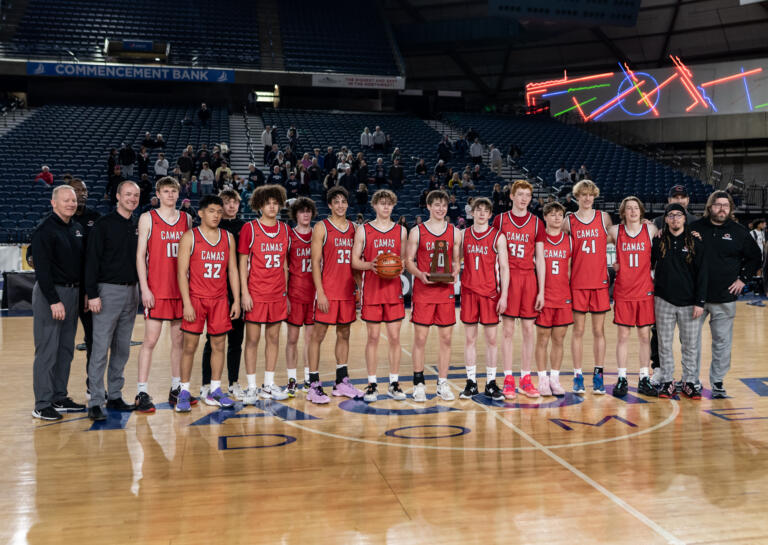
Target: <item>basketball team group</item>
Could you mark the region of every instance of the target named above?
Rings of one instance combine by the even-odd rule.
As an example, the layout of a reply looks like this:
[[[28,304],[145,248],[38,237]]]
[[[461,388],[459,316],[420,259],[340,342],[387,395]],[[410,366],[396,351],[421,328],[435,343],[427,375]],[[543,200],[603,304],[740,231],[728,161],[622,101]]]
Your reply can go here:
[[[760,251],[748,231],[733,218],[733,203],[728,193],[716,191],[709,198],[703,218],[690,217],[687,195],[681,185],[656,223],[646,220],[643,202],[632,195],[621,201],[615,226],[609,214],[592,207],[600,189],[590,180],[582,180],[572,188],[579,210],[568,214],[557,201],[544,205],[542,219],[528,212],[534,189],[526,180],[515,181],[510,190],[511,210],[492,219],[492,203],[486,198],[473,199],[471,226],[460,231],[446,219],[450,195],[437,189],[426,196],[429,218],[409,231],[391,219],[398,197],[389,190],[377,190],[370,200],[377,217],[359,227],[347,220],[348,192],[338,185],[326,193],[330,216],[317,222],[315,202],[303,196],[290,202],[292,227],[278,219],[287,197],[283,187],[269,184],[255,189],[249,204],[260,217],[246,223],[238,218],[240,194],[229,190],[200,199],[198,228],[187,213],[176,209],[180,184],[169,176],[155,184],[160,206],[135,218],[139,187],[124,181],[117,191],[117,210],[95,221],[86,244],[81,244],[76,213],[79,193],[66,185],[54,190],[52,219],[71,235],[65,251],[73,263],[83,255],[84,270],[69,278],[56,265],[56,256],[34,262],[38,273],[33,298],[35,321],[35,417],[54,420],[62,412],[86,409],[69,398],[66,390],[79,305],[92,314],[94,334],[88,365],[88,414],[94,421],[107,418],[103,408],[151,413],[157,410],[147,390],[152,358],[165,321],[170,322],[171,404],[177,412],[187,412],[199,402],[224,408],[290,398],[302,391],[311,404],[328,404],[331,397],[406,400],[400,381],[401,326],[406,314],[400,274],[404,268],[412,275],[413,401],[423,404],[428,398],[425,373],[427,339],[432,325],[437,329],[436,396],[445,402],[456,399],[448,378],[453,327],[457,319],[454,284],[460,280],[460,319],[464,325],[465,387],[456,391],[463,400],[483,395],[495,401],[566,395],[560,377],[566,334],[571,325],[572,393],[585,395],[584,336],[592,334],[592,394],[628,395],[629,344],[637,330],[636,392],[645,396],[701,398],[700,366],[702,326],[709,315],[712,336],[711,397],[727,397],[723,382],[730,367],[731,338],[737,297],[760,266]],[[144,307],[145,336],[139,352],[137,393],[133,405],[123,401],[124,370],[139,297]],[[365,361],[368,378],[364,391],[354,387],[348,373],[350,330],[359,310],[366,327]],[[607,245],[615,245],[613,319],[617,329],[615,353],[616,384],[605,385],[606,343],[603,324],[611,305]],[[335,377],[328,394],[320,378],[321,347],[331,326],[335,327]],[[191,390],[194,357],[202,334],[206,333],[199,398]],[[379,393],[377,382],[379,340],[386,343],[389,368],[388,386]],[[282,323],[288,324],[284,352],[288,382],[284,387],[275,383]],[[481,330],[485,340],[485,388],[479,390],[477,341]],[[676,382],[673,341],[676,328],[681,342],[681,376]],[[514,370],[515,329],[521,329],[519,380]],[[246,388],[237,382],[242,350],[245,357]],[[68,313],[49,298],[76,299]],[[52,362],[43,359],[53,336],[58,347]],[[651,369],[652,335],[658,344],[658,367]],[[498,325],[501,321],[501,374],[498,381]],[[33,250],[45,245],[44,232],[34,234]],[[264,359],[263,381],[257,382],[258,359]],[[120,255],[122,251],[136,266],[120,265]],[[225,365],[230,387],[221,387]],[[304,364],[301,382],[296,372],[301,359]],[[304,353],[297,349],[303,328]],[[85,297],[75,297],[82,280]]]

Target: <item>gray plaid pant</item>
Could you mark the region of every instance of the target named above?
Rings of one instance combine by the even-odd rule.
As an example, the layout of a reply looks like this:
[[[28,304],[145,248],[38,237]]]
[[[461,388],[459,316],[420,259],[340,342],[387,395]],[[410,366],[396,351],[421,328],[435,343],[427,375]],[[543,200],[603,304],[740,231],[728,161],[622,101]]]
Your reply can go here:
[[[701,360],[701,333],[706,317],[710,316],[709,324],[712,339],[711,348],[712,357],[710,366],[709,377],[711,385],[723,381],[731,366],[731,355],[734,323],[736,310],[736,301],[724,303],[706,303],[698,334],[699,338],[697,359]]]
[[[673,349],[675,327],[679,327],[679,335],[682,352],[682,381],[700,384],[699,376],[700,372],[700,347],[701,339],[700,334],[703,317],[696,319],[692,317],[694,306],[676,306],[657,296],[654,300],[655,304],[655,317],[658,340],[658,347],[660,367],[660,380],[662,384],[674,381],[674,371],[675,367]]]

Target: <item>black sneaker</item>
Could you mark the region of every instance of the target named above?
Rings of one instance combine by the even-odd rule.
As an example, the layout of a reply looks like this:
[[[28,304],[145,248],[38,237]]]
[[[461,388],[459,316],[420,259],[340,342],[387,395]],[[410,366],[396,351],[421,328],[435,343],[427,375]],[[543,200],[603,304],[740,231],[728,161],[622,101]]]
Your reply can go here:
[[[626,377],[619,377],[616,385],[613,389],[612,395],[615,397],[625,397],[628,393],[628,382]]]
[[[701,400],[701,386],[690,382],[688,382],[683,385],[682,392],[683,395],[690,399],[697,400]]]
[[[471,399],[473,395],[478,395],[479,391],[476,382],[468,379],[466,383],[465,389],[460,393],[460,399]]]
[[[683,386],[684,384],[682,380],[674,382],[674,384],[675,392],[678,393],[682,392]]]
[[[53,402],[53,408],[60,413],[75,412],[80,412],[85,410],[86,406],[75,402],[69,397]]]
[[[639,394],[651,397],[658,397],[659,393],[657,388],[654,386],[649,377],[645,376],[647,377],[642,377],[639,381],[637,390]]]
[[[676,390],[674,382],[666,382],[662,384],[658,392],[658,397],[664,399],[673,399],[676,395]]]
[[[149,394],[145,392],[139,392],[135,398],[135,410],[140,413],[151,414],[156,412],[156,409]]]
[[[81,351],[85,351],[87,350],[87,346],[86,343],[80,343],[76,345],[76,350]]]
[[[378,394],[377,393],[377,383],[369,383],[366,388],[364,393],[363,400],[367,402],[376,402]]]
[[[126,412],[134,411],[135,407],[136,406],[127,404],[121,397],[117,399],[111,399],[107,401],[106,406],[109,409]]]
[[[712,393],[712,399],[722,399],[727,398],[727,394],[722,382],[717,382],[713,384],[711,389]]]
[[[88,415],[91,420],[96,421],[105,421],[107,417],[102,408],[98,405],[88,408]]]
[[[495,380],[487,381],[486,387],[485,385],[484,395],[490,398],[495,401],[504,401],[505,397],[502,391],[498,386]]]
[[[60,420],[64,417],[52,406],[48,406],[44,408],[39,410],[37,409],[33,410],[32,415],[35,418],[48,421],[55,421]]]

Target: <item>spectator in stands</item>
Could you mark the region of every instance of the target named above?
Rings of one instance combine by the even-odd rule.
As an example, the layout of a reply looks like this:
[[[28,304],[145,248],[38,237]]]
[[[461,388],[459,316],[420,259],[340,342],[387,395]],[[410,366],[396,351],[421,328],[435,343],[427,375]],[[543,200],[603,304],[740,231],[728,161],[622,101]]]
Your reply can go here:
[[[586,166],[583,163],[580,168],[579,167],[578,176],[579,180],[588,179],[590,179],[590,176]]]
[[[215,184],[218,189],[221,189],[226,183],[230,183],[232,175],[231,169],[229,167],[226,161],[222,161],[220,167],[216,169],[215,174]]]
[[[684,208],[686,215],[686,223],[689,225],[698,220],[697,216],[689,212],[688,208],[690,200],[687,188],[681,184],[676,184],[669,189],[667,203],[670,204],[674,203],[679,204]],[[661,231],[665,224],[665,215],[662,214],[653,220],[654,225]]]
[[[192,218],[198,217],[197,216],[196,212],[192,206],[190,199],[184,197],[181,204],[180,211],[188,213]]]
[[[199,172],[202,167],[203,162],[209,162],[211,156],[210,152],[207,147],[207,144],[202,144],[196,155],[196,162],[195,169]]]
[[[381,129],[381,127],[377,125],[373,134],[373,148],[376,150],[384,150],[385,148],[387,138],[385,134]]]
[[[117,188],[125,179],[122,174],[122,169],[119,164],[114,167],[114,170],[108,181],[105,191],[104,199],[110,201],[113,206],[116,204],[117,200],[116,201]]]
[[[445,183],[448,177],[448,168],[445,163],[443,159],[439,159],[434,169],[434,173],[439,183]]]
[[[351,163],[352,171],[353,174],[357,174],[356,173],[359,168],[362,161],[364,161],[364,156],[363,152],[358,152],[354,159]]]
[[[528,209],[530,213],[542,219],[543,221],[543,216],[542,211],[545,203],[544,198],[540,196],[538,199],[531,199],[531,202],[529,204]]]
[[[267,155],[265,162],[265,166],[272,167],[275,165],[278,158],[282,159],[282,152],[278,148],[277,144],[273,144]]]
[[[252,189],[258,187],[265,184],[265,178],[263,172],[253,163],[249,163],[249,167],[248,180],[252,185]]]
[[[490,143],[489,148],[489,160],[491,165],[491,169],[500,177],[502,173],[503,162],[500,150]]]
[[[215,178],[215,174],[210,168],[208,162],[204,162],[200,171],[199,176],[200,192],[201,196],[212,194],[214,185]]]
[[[286,161],[283,166],[283,170],[286,177],[291,173],[297,174],[297,170],[295,166],[289,161]]]
[[[156,134],[155,145],[154,147],[157,148],[164,149],[166,146],[166,142],[164,139],[163,135],[160,133]]]
[[[563,205],[567,212],[571,212],[575,213],[579,207],[578,203],[573,199],[572,193],[568,193],[565,198]]]
[[[267,184],[286,185],[284,184],[286,177],[281,169],[279,165],[274,165],[272,171],[267,179]]]
[[[151,134],[148,130],[145,134],[141,144],[143,147],[149,150],[154,148],[156,143],[154,139],[152,138]]]
[[[368,127],[365,127],[363,131],[360,136],[360,144],[363,149],[372,149],[374,143],[373,139],[373,135],[370,131]]]
[[[405,216],[401,215],[398,219],[397,224],[400,225],[405,228],[407,232],[410,228],[408,224],[407,219]]]
[[[141,208],[140,212],[143,213],[149,211],[150,211],[159,207],[159,200],[157,196],[153,195],[150,199],[149,203],[148,203]]]
[[[366,210],[369,198],[369,195],[367,187],[365,183],[359,183],[358,188],[355,194],[358,207],[361,210]]]
[[[304,167],[305,170],[309,168],[311,166],[312,162],[309,153],[304,153],[300,162],[300,165]]]
[[[300,183],[296,176],[295,172],[291,172],[288,176],[285,182],[284,186],[286,190],[287,199],[297,199],[300,195]]]
[[[149,203],[151,196],[154,192],[154,187],[152,183],[149,178],[148,174],[143,174],[140,178],[139,184],[140,193],[139,206],[142,207]]]
[[[415,170],[416,174],[421,175],[426,175],[427,173],[427,166],[423,158],[419,158],[417,163],[415,167]]]
[[[466,140],[472,142],[474,142],[479,139],[479,134],[471,127],[467,130],[466,136]]]
[[[367,162],[363,159],[361,161],[356,173],[357,178],[359,183],[367,184],[370,180],[369,168]]]
[[[275,144],[276,146],[276,142],[273,143],[272,137],[271,126],[267,124],[261,134],[261,143],[263,150],[263,161],[265,165],[271,163],[271,160],[268,158],[270,153],[273,149],[273,144]]]
[[[429,181],[428,186],[428,191],[432,191],[438,189],[440,185],[439,181],[438,181],[436,175],[432,174]]]
[[[521,149],[513,143],[511,143],[508,152],[507,159],[508,165],[513,163],[521,156]]]
[[[115,148],[111,148],[109,154],[108,160],[107,177],[111,176],[114,171],[114,167],[119,164],[119,159],[118,150]]]
[[[351,170],[351,166],[346,166],[339,180],[339,184],[347,190],[351,194],[357,186],[357,177],[353,176]]]
[[[395,147],[392,154],[390,159],[394,162],[395,159],[400,159],[401,157],[401,152],[399,147]]]
[[[119,152],[119,162],[122,167],[122,173],[125,177],[129,177],[133,175],[134,164],[136,160],[136,153],[129,144],[124,142]]]
[[[491,200],[492,202],[492,214],[495,216],[503,212],[503,206],[502,201],[503,195],[501,190],[501,186],[499,183],[495,183],[493,187]]]
[[[756,242],[761,251],[761,255],[765,255],[765,238],[766,220],[763,218],[758,218],[752,222],[751,229],[750,233],[752,237]]]
[[[450,222],[456,225],[460,217],[461,213],[461,209],[458,203],[457,203],[455,194],[451,194],[447,210],[447,214],[449,218]]]
[[[472,176],[465,171],[462,175],[462,188],[467,192],[475,190],[475,185],[471,177]]]
[[[311,187],[310,178],[307,169],[303,165],[299,165],[297,170],[296,177],[299,182],[299,194],[303,196],[309,196],[311,193]]]
[[[158,155],[158,159],[155,161],[154,168],[154,172],[156,180],[166,176],[168,171],[169,165],[164,153],[160,152]]]
[[[383,162],[383,160],[380,156],[377,160],[374,170],[374,182],[379,188],[383,185],[387,184],[386,171]]]
[[[150,160],[149,153],[146,147],[142,146],[137,157],[138,175],[140,179],[143,175],[148,175],[149,169],[149,164]]]
[[[275,156],[274,159],[270,162],[270,166],[275,167],[273,166],[277,166],[283,169],[285,168],[285,164],[286,160],[285,159],[284,154],[282,151],[278,151]]]
[[[471,176],[472,181],[476,184],[483,180],[484,178],[480,165],[476,165],[472,171]]]
[[[402,188],[405,177],[403,168],[400,164],[399,158],[395,158],[393,161],[393,165],[389,168],[388,177],[391,182],[393,190],[397,191]]]
[[[474,203],[474,197],[468,197],[467,201],[464,208],[464,215],[467,226],[469,227],[473,225],[472,206],[473,201]]]
[[[317,160],[317,164],[321,170],[324,168],[324,156],[320,154],[320,149],[318,148],[314,148],[312,158]]]
[[[297,165],[298,161],[297,156],[294,152],[290,145],[285,148],[283,154],[284,160],[292,165]]]
[[[194,166],[192,159],[191,159],[187,150],[183,150],[182,154],[177,160],[177,165],[181,173],[181,180],[187,181],[190,177]]]
[[[568,171],[564,165],[561,165],[561,167],[555,171],[555,183],[554,185],[558,187],[571,182],[570,175]]]
[[[389,134],[386,134],[385,136],[385,140],[384,149],[388,151],[388,150],[392,148],[392,142],[391,138]]]
[[[288,131],[287,140],[288,138],[288,145],[294,153],[299,153],[300,149],[299,148],[299,133],[297,129],[293,126],[291,126]]]
[[[467,141],[463,136],[459,136],[454,143],[454,149],[456,157],[459,161],[464,161],[469,148]]]
[[[578,173],[576,169],[575,168],[571,168],[569,175],[571,180],[571,183],[575,185],[579,180],[578,177]]]
[[[445,162],[451,160],[452,156],[450,143],[447,137],[444,135],[437,147],[437,154],[438,160]]]
[[[338,184],[338,175],[337,170],[334,166],[330,171],[325,177],[323,184],[323,188],[325,195],[333,187]]]
[[[310,181],[313,184],[320,181],[322,177],[323,172],[317,157],[313,157],[310,166],[307,170],[309,175]]]
[[[482,164],[483,147],[480,143],[478,138],[475,138],[472,145],[471,145],[469,150],[471,159],[474,164],[478,165]]]
[[[423,190],[419,198],[419,207],[422,211],[427,209],[427,204],[426,200],[429,192],[427,189]]]
[[[334,152],[334,148],[328,145],[326,154],[324,157],[324,163],[323,168],[326,173],[330,172],[330,171],[336,167],[337,163],[336,156]]]
[[[41,172],[36,175],[35,180],[36,183],[43,183],[48,186],[52,186],[54,181],[54,177],[47,165],[42,165]]]
[[[448,182],[448,186],[449,190],[453,193],[462,188],[462,180],[460,176],[459,172],[454,172],[452,178]]]
[[[200,109],[198,110],[197,115],[201,125],[203,127],[207,126],[211,118],[211,111],[207,107],[206,103],[202,103]]]

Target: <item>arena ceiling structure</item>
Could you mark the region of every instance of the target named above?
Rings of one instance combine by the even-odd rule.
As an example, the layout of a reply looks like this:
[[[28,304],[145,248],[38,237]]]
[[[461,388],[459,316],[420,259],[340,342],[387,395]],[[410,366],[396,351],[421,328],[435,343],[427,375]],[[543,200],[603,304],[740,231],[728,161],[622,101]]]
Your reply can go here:
[[[670,55],[677,55],[689,64],[768,57],[768,2],[729,0],[494,0],[487,1],[382,0],[382,7],[392,27],[405,63],[408,88],[438,90],[459,90],[465,95],[488,101],[521,97],[526,82],[563,74],[565,68],[570,73],[592,73],[616,68],[617,61],[638,69],[658,68],[670,65]]]

